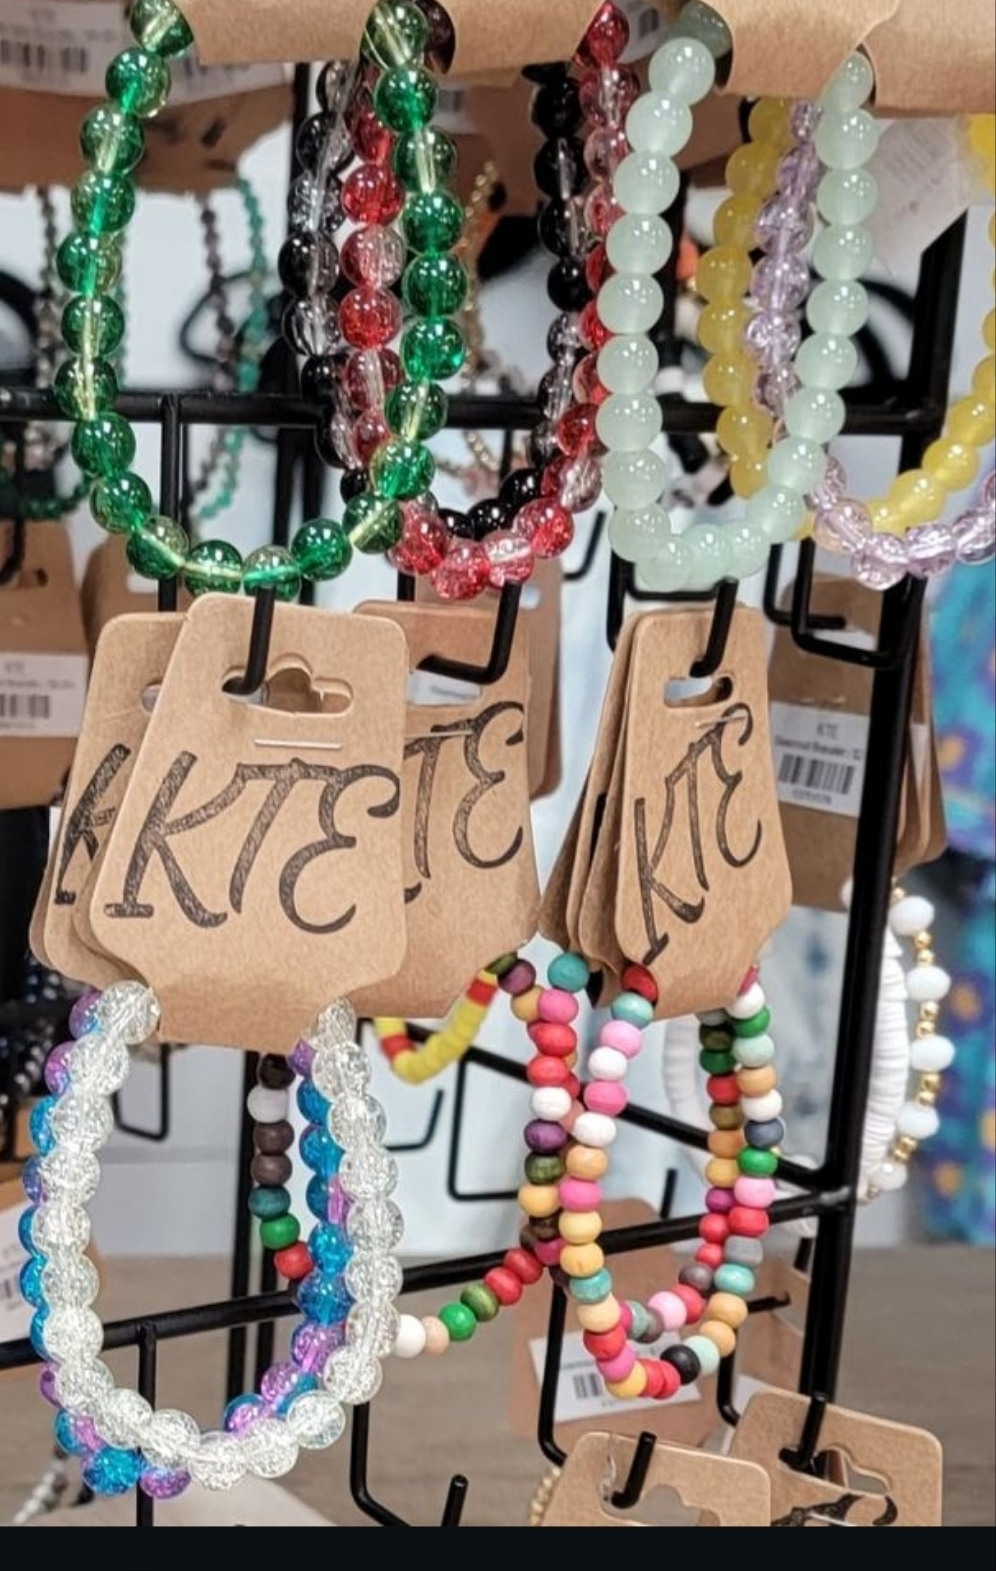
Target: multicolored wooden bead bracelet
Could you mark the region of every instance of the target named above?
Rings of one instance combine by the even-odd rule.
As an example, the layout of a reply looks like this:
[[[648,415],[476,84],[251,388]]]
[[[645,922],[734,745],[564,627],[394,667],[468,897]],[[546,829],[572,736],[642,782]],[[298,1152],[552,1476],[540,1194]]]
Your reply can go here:
[[[193,1417],[175,1410],[154,1410],[137,1391],[117,1387],[100,1354],[105,1331],[92,1305],[99,1289],[98,1274],[84,1252],[90,1236],[86,1204],[100,1183],[98,1152],[112,1133],[111,1099],[128,1075],[129,1049],[145,1041],[159,1018],[155,995],[141,983],[122,983],[80,1001],[73,1015],[74,1039],[53,1050],[45,1069],[51,1093],[33,1112],[32,1132],[39,1154],[24,1166],[24,1185],[31,1204],[23,1215],[19,1234],[30,1259],[22,1274],[22,1292],[37,1307],[30,1335],[47,1366],[41,1380],[43,1395],[60,1409],[55,1428],[60,1445],[84,1457],[83,1479],[95,1493],[120,1493],[137,1485],[156,1497],[173,1497],[192,1479],[211,1489],[228,1489],[245,1476],[278,1477],[292,1469],[300,1449],[325,1449],[338,1439],[346,1423],[342,1404],[369,1401],[381,1383],[380,1361],[394,1343],[398,1322],[393,1302],[401,1286],[401,1269],[393,1253],[401,1232],[401,1217],[390,1198],[397,1168],[382,1142],[383,1110],[366,1092],[370,1064],[355,1038],[355,1016],[345,1001],[330,1005],[294,1056],[311,1084],[306,1116],[313,1116],[324,1099],[327,1142],[341,1152],[337,1175],[327,1172],[328,1194],[347,1208],[346,1229],[352,1252],[342,1280],[324,1270],[324,1223],[312,1233],[315,1267],[296,1289],[308,1319],[294,1332],[291,1357],[264,1375],[259,1396],[240,1399],[227,1410],[224,1429],[203,1434]],[[263,1106],[256,1092],[287,1093],[264,1085],[253,1093],[259,1113],[278,1111],[275,1101]],[[336,1234],[336,1267],[343,1240]]]
[[[393,1017],[377,1017],[372,1022],[382,1051],[398,1077],[410,1084],[421,1084],[441,1073],[464,1056],[473,1044],[486,1018],[500,982],[502,961],[477,973],[439,1030],[420,1043],[415,1043],[409,1035],[407,1022]],[[507,971],[516,960],[516,956],[505,957]]]

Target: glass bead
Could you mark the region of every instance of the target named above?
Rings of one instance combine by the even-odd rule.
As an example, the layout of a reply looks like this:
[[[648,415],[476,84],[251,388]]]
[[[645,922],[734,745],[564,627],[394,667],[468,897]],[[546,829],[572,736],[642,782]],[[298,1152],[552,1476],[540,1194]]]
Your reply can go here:
[[[796,310],[806,300],[810,286],[810,271],[805,259],[795,254],[763,256],[755,267],[750,285],[752,298],[760,307],[784,312]]]
[[[618,506],[635,507],[646,505],[660,496],[669,478],[668,463],[649,449],[643,452],[623,451],[610,453],[604,459],[600,478],[604,479],[605,492]],[[597,487],[590,502],[597,500]],[[593,467],[598,472],[597,463]]]
[[[61,330],[68,348],[74,353],[88,360],[98,360],[114,354],[121,344],[125,327],[123,312],[117,301],[110,294],[94,297],[78,296],[69,301],[62,315]]]
[[[947,498],[945,490],[936,479],[921,469],[913,469],[897,476],[890,491],[890,501],[901,513],[906,524],[926,524],[937,520],[943,512]]]
[[[335,1444],[344,1432],[346,1423],[346,1416],[342,1405],[326,1391],[303,1391],[294,1396],[287,1407],[286,1416],[287,1427],[297,1444],[304,1449],[324,1450]]]
[[[691,550],[691,558],[686,579],[687,587],[692,590],[708,590],[723,577],[728,576],[729,565],[725,531],[710,524],[696,524],[686,533],[685,539]]]
[[[731,247],[715,247],[699,260],[696,270],[696,290],[706,301],[730,304],[743,300],[751,284],[751,265],[749,257],[739,250]]]
[[[76,1416],[92,1413],[115,1384],[110,1369],[101,1361],[97,1360],[89,1363],[66,1365],[56,1371],[54,1377],[55,1394],[58,1401],[67,1411]]]
[[[364,1142],[379,1141],[383,1138],[386,1126],[386,1119],[383,1108],[377,1100],[367,1094],[341,1095],[334,1100],[329,1117],[329,1134],[343,1148],[354,1149]]]
[[[996,436],[996,411],[992,403],[977,398],[967,397],[957,401],[950,410],[944,434],[949,439],[978,448],[991,444]]]
[[[57,371],[53,384],[53,393],[60,408],[68,417],[76,419],[90,419],[114,406],[118,391],[117,380],[112,366],[106,361],[81,358],[64,362]]]
[[[754,390],[754,397],[759,407],[771,414],[778,420],[782,419],[785,402],[801,385],[793,364],[777,363],[769,369],[761,372],[757,379]]]
[[[298,529],[291,543],[291,553],[302,578],[310,582],[322,582],[337,578],[347,569],[352,558],[352,547],[341,524],[324,518],[308,520]]]
[[[126,1493],[137,1484],[143,1465],[139,1451],[108,1447],[93,1454],[82,1470],[83,1483],[96,1495],[115,1496]]]
[[[724,528],[730,575],[740,580],[746,579],[765,565],[771,544],[763,529],[745,518]]]
[[[704,368],[702,380],[706,398],[721,407],[743,406],[749,403],[753,392],[756,370],[753,362],[749,356],[742,352],[728,358],[713,358]]]
[[[482,542],[489,564],[489,587],[499,590],[508,584],[522,584],[532,576],[535,558],[532,546],[525,538],[508,529],[498,529],[489,534]]]
[[[130,471],[99,482],[91,491],[90,508],[95,521],[110,533],[128,534],[142,527],[152,515],[152,496],[148,486],[140,476]]]
[[[743,299],[735,302],[708,304],[700,313],[697,330],[700,345],[708,354],[728,356],[742,347],[743,335],[751,315],[751,309]]]
[[[308,299],[293,302],[283,314],[282,325],[284,334],[296,353],[308,356],[322,355],[338,347],[340,340],[338,332],[338,313],[330,311],[318,300]]]
[[[603,68],[596,74],[583,75],[579,85],[579,99],[582,123],[586,122],[589,126],[622,125],[628,111],[640,93],[640,82],[635,72],[627,65],[617,64]]]
[[[931,443],[922,457],[922,469],[930,475],[948,492],[956,492],[972,484],[978,472],[979,458],[977,450],[973,446],[951,441],[944,437]]]
[[[738,148],[731,154],[726,166],[726,183],[733,194],[744,196],[749,195],[763,200],[768,197],[777,185],[780,157],[777,149],[759,144],[749,143]]]
[[[60,1363],[87,1362],[97,1358],[103,1345],[104,1330],[100,1319],[92,1309],[82,1306],[51,1306],[44,1324],[44,1345],[50,1360]]]
[[[821,103],[824,107],[844,114],[861,108],[871,96],[875,83],[874,72],[868,58],[863,53],[855,52],[838,69],[822,92]]]
[[[190,542],[185,530],[177,522],[162,515],[157,515],[150,518],[128,537],[126,549],[129,562],[140,575],[158,580],[176,577],[184,568],[190,548]]]
[[[598,353],[597,372],[602,383],[609,392],[636,393],[645,391],[653,381],[658,371],[658,352],[645,336],[618,335],[609,340]]]
[[[801,342],[801,330],[795,315],[777,311],[759,310],[748,324],[744,337],[745,346],[754,354],[759,370],[768,371],[790,364]]]
[[[386,345],[400,330],[402,319],[400,304],[391,291],[361,286],[349,291],[340,303],[340,328],[348,344],[358,348],[377,348]]]
[[[385,414],[389,426],[397,435],[410,442],[428,439],[439,431],[445,424],[448,408],[448,401],[442,389],[432,382],[405,382],[388,394],[385,404]]]
[[[819,443],[803,438],[789,436],[775,443],[768,458],[768,478],[774,485],[796,491],[804,497],[821,482],[826,465],[826,455]]]
[[[149,1403],[139,1392],[125,1388],[115,1388],[106,1393],[96,1410],[94,1416],[95,1423],[102,1437],[112,1445],[124,1447],[142,1445],[151,1422],[152,1409]]]
[[[760,459],[766,455],[772,440],[774,423],[770,415],[751,404],[725,408],[717,420],[716,435],[724,451],[733,458],[749,458]]]
[[[687,105],[695,104],[707,96],[715,83],[716,75],[715,60],[709,48],[697,38],[671,38],[658,48],[651,59],[649,80],[651,88],[662,93],[670,94]]]
[[[946,573],[957,561],[957,543],[951,527],[946,524],[931,522],[909,530],[904,537],[908,558],[909,572],[915,576],[926,578]]]
[[[129,467],[135,455],[136,445],[134,433],[128,422],[119,415],[109,412],[79,421],[72,434],[71,445],[73,456],[80,469],[88,476],[109,479],[122,475]]]
[[[152,117],[163,108],[168,98],[171,80],[169,67],[159,56],[139,46],[124,49],[109,64],[105,78],[105,85],[108,96],[125,112],[142,119]]]
[[[796,369],[803,384],[813,388],[836,391],[848,384],[856,373],[858,359],[857,350],[850,338],[829,334],[815,333],[801,345],[796,360]]]
[[[298,231],[314,231],[324,238],[332,239],[343,220],[344,212],[340,188],[305,172],[297,177],[291,185],[287,200],[287,216],[290,229]]]
[[[190,1474],[184,1470],[169,1470],[145,1465],[139,1479],[139,1488],[152,1499],[172,1499],[184,1492],[191,1482]]]
[[[660,319],[663,309],[663,291],[655,278],[633,273],[617,273],[606,282],[598,298],[598,314],[602,324],[608,333],[628,334],[649,333]]]
[[[515,533],[528,540],[535,555],[541,558],[551,558],[562,554],[573,540],[574,526],[571,515],[562,505],[551,498],[540,498],[525,505],[517,514],[512,527]]]
[[[801,144],[810,142],[821,115],[822,111],[818,104],[810,100],[800,100],[793,103],[790,112],[790,126],[794,136]]]
[[[598,182],[588,194],[581,205],[583,220],[589,232],[596,237],[605,237],[614,222],[622,215],[623,209],[614,196],[612,187],[609,183]],[[539,225],[542,240],[547,244],[549,231],[544,222],[545,214],[541,213]],[[544,213],[549,214],[553,205],[549,203]]]
[[[849,226],[830,224],[821,231],[817,238],[813,253],[813,262],[817,271],[825,280],[850,282],[860,278],[868,269],[873,259],[874,249],[871,235],[864,226]]]
[[[576,59],[580,65],[590,68],[609,68],[620,60],[629,43],[630,31],[628,18],[617,4],[607,3],[601,6],[589,24],[576,53]]]
[[[444,316],[456,313],[462,306],[466,297],[469,281],[464,268],[454,255],[423,255],[415,258],[405,272],[402,287],[403,298],[411,310],[423,316]]]
[[[425,52],[429,35],[428,25],[417,5],[408,3],[404,0],[378,0],[369,15],[361,40],[361,53],[385,69],[406,65],[420,60]]]
[[[612,226],[606,240],[606,253],[608,260],[617,273],[645,275],[652,278],[664,266],[672,250],[671,232],[666,223],[657,214],[643,213],[627,213]]]
[[[869,299],[866,289],[860,282],[847,280],[821,282],[813,289],[807,304],[807,320],[815,332],[844,337],[854,337],[867,322],[869,313]]]
[[[996,527],[992,505],[969,509],[952,525],[959,562],[971,566],[982,565],[991,561],[996,553]]]
[[[430,583],[441,599],[448,601],[457,601],[475,598],[489,586],[491,566],[486,549],[482,543],[471,540],[459,540],[452,544],[444,559],[430,574]]]
[[[843,427],[846,412],[843,401],[838,393],[829,390],[800,388],[785,402],[784,419],[786,429],[791,436],[817,443],[828,443],[839,434]]]
[[[226,1491],[235,1487],[246,1475],[247,1465],[240,1441],[222,1431],[209,1431],[202,1436],[198,1448],[190,1455],[189,1470],[192,1478],[204,1488],[217,1491]]]
[[[585,140],[583,154],[584,164],[592,180],[610,180],[619,164],[630,150],[624,131],[618,125],[595,128]]]
[[[403,505],[403,526],[400,540],[390,549],[389,560],[398,571],[417,576],[428,574],[444,559],[448,540],[447,533],[436,508],[422,499],[416,499]]]
[[[403,242],[395,230],[375,225],[369,225],[351,233],[341,249],[340,264],[343,275],[353,283],[378,291],[390,288],[400,277],[404,267],[405,251]]]
[[[352,1247],[340,1228],[324,1222],[312,1229],[308,1239],[308,1248],[318,1270],[328,1276],[333,1276],[344,1271],[352,1255]]]
[[[980,361],[973,372],[972,385],[972,391],[975,397],[990,404],[996,403],[996,357],[990,355]]]
[[[766,143],[777,147],[783,151],[788,151],[794,144],[797,134],[792,125],[792,112],[796,105],[795,101],[783,98],[766,97],[755,102],[749,112],[748,127],[751,140],[756,143]]]
[[[118,233],[125,228],[134,213],[135,201],[135,185],[127,175],[104,174],[92,168],[84,172],[72,187],[70,204],[74,222],[82,232],[100,235]]]
[[[383,409],[391,391],[399,385],[403,375],[400,360],[393,350],[380,348],[352,352],[348,354],[342,367],[342,389],[353,409],[358,412],[370,409]]]
[[[184,583],[189,592],[195,596],[207,593],[238,593],[242,585],[243,562],[241,554],[234,546],[224,540],[210,540],[198,543],[190,551],[184,567]]]
[[[662,540],[670,533],[670,514],[653,500],[643,506],[618,507],[609,522],[608,535],[613,551],[625,561],[642,563],[657,554]]]
[[[781,193],[764,202],[757,216],[754,237],[757,245],[769,251],[797,251],[803,249],[812,237],[814,226],[814,219],[808,207],[799,205],[793,197]]]
[[[396,219],[405,205],[403,188],[391,170],[377,165],[362,164],[350,172],[342,187],[342,203],[345,214],[356,223],[367,224],[388,225]]]
[[[345,1283],[357,1304],[367,1305],[377,1301],[382,1303],[397,1296],[401,1289],[403,1278],[400,1262],[392,1255],[358,1250],[352,1257],[345,1269]],[[390,1351],[389,1345],[384,1354]]]
[[[452,138],[431,125],[426,125],[409,135],[399,137],[394,146],[392,164],[394,171],[405,190],[411,192],[430,192],[446,188],[455,173],[458,155],[456,145]]]
[[[404,332],[401,342],[401,361],[407,376],[418,382],[444,381],[460,372],[466,358],[466,351],[462,334],[456,323],[447,318],[428,318],[414,323]]]
[[[713,220],[713,232],[715,243],[720,246],[749,250],[753,245],[758,213],[757,201],[749,196],[732,196],[723,201],[715,212]]]
[[[325,1375],[326,1390],[338,1401],[353,1405],[369,1401],[378,1393],[382,1380],[382,1370],[379,1362],[370,1358],[361,1346],[346,1346],[336,1351],[330,1359]]]
[[[426,125],[431,119],[437,100],[437,90],[433,77],[421,67],[399,67],[385,72],[378,81],[374,94],[374,108],[381,122],[397,133],[409,134]]]
[[[705,0],[687,0],[673,28],[673,33],[677,36],[694,38],[702,42],[708,49],[714,60],[720,60],[732,50],[733,42],[731,33],[723,17]]]
[[[60,243],[56,256],[56,265],[60,280],[69,289],[84,296],[93,297],[106,294],[114,288],[120,274],[121,254],[117,240],[111,235],[89,235],[72,233]]]
[[[556,499],[572,513],[584,512],[596,503],[602,490],[600,465],[594,459],[583,455],[576,456],[564,455],[553,460],[546,469],[542,485],[542,494]]]
[[[814,136],[814,146],[823,163],[830,169],[852,170],[866,165],[877,148],[881,127],[867,111],[859,110],[843,114],[825,114],[816,129]]]
[[[254,595],[263,590],[273,590],[278,601],[289,602],[297,599],[301,585],[301,574],[297,563],[287,548],[274,545],[267,545],[257,549],[246,556],[243,568],[243,587],[247,594]]]
[[[400,541],[403,530],[403,516],[397,501],[390,498],[364,493],[350,499],[344,511],[343,526],[352,547],[366,554],[379,554],[387,551]]]
[[[172,0],[133,0],[128,17],[131,32],[140,46],[164,56],[175,56],[181,54],[193,44],[193,34],[184,16]]]
[[[674,204],[680,185],[680,177],[676,164],[669,156],[647,151],[630,153],[618,166],[612,184],[612,196],[615,204],[625,213],[656,215],[666,212]]]
[[[639,451],[650,447],[660,433],[662,424],[661,410],[656,398],[648,393],[629,395],[613,394],[599,407],[596,422],[599,438],[610,451]]]
[[[331,240],[312,232],[293,231],[283,242],[278,253],[277,268],[280,281],[290,293],[302,299],[328,292],[336,282],[339,270],[338,250]]]
[[[746,521],[760,528],[767,536],[770,543],[784,543],[796,534],[804,522],[806,510],[803,498],[797,491],[768,484],[756,493],[747,504],[745,514]]]
[[[982,336],[985,346],[991,353],[996,351],[996,308],[987,312],[983,322]]]
[[[655,92],[651,90],[641,96],[629,111],[625,125],[627,139],[634,153],[650,153],[673,158],[684,149],[690,139],[693,126],[692,113],[687,103],[667,92]]]
[[[399,500],[409,500],[424,493],[430,488],[435,472],[435,464],[430,450],[420,443],[394,438],[385,442],[370,460],[370,475],[372,484],[378,496]]]
[[[878,196],[878,185],[873,175],[864,169],[847,170],[827,170],[820,181],[817,196],[819,211],[826,222],[835,225],[860,225],[870,218],[875,209]]]
[[[884,591],[902,580],[908,570],[908,555],[904,541],[894,536],[885,534],[875,534],[851,555],[851,570],[856,579],[868,588]]]
[[[95,107],[84,118],[80,132],[80,146],[83,157],[93,170],[102,176],[127,175],[141,159],[144,148],[144,134],[140,122],[113,104],[105,103]]]
[[[159,1006],[154,994],[142,983],[136,981],[116,982],[103,992],[98,1005],[99,1029],[109,1034],[101,1045],[101,1059],[113,1068],[113,1080],[109,1075],[103,1095],[117,1089],[127,1076],[129,1060],[116,1057],[118,1044],[111,1039],[110,1032],[128,1046],[140,1046],[151,1036],[157,1027],[160,1015]],[[73,1061],[73,1080],[77,1080],[77,1063],[85,1051],[95,1047],[90,1039],[80,1043]]]
[[[100,1168],[93,1151],[84,1149],[75,1150],[63,1147],[57,1147],[49,1152],[45,1160],[44,1178],[46,1194],[49,1198],[68,1197],[81,1204],[88,1203],[96,1192],[100,1181]]]

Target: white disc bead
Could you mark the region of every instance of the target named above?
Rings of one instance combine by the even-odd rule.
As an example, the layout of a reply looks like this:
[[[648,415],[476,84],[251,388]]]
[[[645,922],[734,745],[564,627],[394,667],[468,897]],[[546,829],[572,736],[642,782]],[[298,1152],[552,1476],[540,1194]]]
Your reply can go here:
[[[747,1020],[759,1013],[766,1003],[765,993],[760,983],[755,982],[728,1005],[728,1013],[733,1019]]]
[[[907,1164],[888,1161],[884,1161],[869,1174],[867,1180],[869,1188],[883,1192],[898,1191],[906,1185],[908,1174]]]
[[[265,1124],[280,1122],[286,1119],[289,1111],[289,1095],[286,1089],[274,1089],[257,1084],[247,1096],[247,1109],[251,1117],[256,1123]]]
[[[904,1104],[899,1113],[896,1126],[899,1134],[919,1142],[930,1138],[938,1131],[940,1120],[936,1109],[910,1100]]]
[[[400,1314],[398,1328],[393,1348],[394,1356],[404,1359],[416,1358],[425,1350],[427,1338],[426,1328],[418,1317],[408,1314]]]
[[[891,907],[889,914],[889,927],[896,936],[902,938],[911,938],[920,933],[931,929],[935,919],[935,908],[929,900],[920,896],[905,896]]]
[[[628,1060],[625,1055],[617,1049],[606,1046],[599,1046],[592,1051],[588,1060],[588,1071],[593,1079],[604,1081],[617,1082],[624,1080],[628,1071]]]
[[[559,1121],[570,1111],[572,1100],[569,1092],[560,1087],[540,1087],[533,1091],[530,1100],[530,1104],[533,1115],[538,1119],[551,1122]]]
[[[575,1120],[572,1132],[574,1138],[577,1142],[595,1149],[605,1149],[614,1142],[617,1132],[616,1121],[609,1115],[585,1111]]]
[[[911,1000],[918,1004],[942,1001],[950,991],[951,981],[949,974],[937,965],[917,965],[906,973],[906,985],[908,994]]]
[[[913,1070],[920,1073],[940,1073],[949,1068],[955,1057],[955,1046],[947,1037],[940,1035],[932,1035],[921,1038],[915,1038],[911,1044],[910,1063]]]

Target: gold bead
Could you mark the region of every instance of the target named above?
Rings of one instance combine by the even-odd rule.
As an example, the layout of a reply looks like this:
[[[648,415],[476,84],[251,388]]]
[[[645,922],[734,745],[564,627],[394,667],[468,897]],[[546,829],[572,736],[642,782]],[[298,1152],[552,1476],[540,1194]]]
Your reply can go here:
[[[936,1034],[936,1027],[933,1021],[925,1020],[919,1020],[915,1028],[915,1034],[918,1039],[923,1039],[932,1036]]]
[[[919,1089],[920,1093],[927,1092],[931,1092],[936,1093],[940,1091],[942,1083],[942,1075],[938,1072],[922,1072],[920,1076]]]
[[[897,903],[905,898],[905,892],[900,886],[896,885],[893,889],[892,898],[893,904]]]
[[[931,948],[933,942],[931,933],[928,931],[922,931],[914,936],[913,941],[914,948],[918,951]]]
[[[935,1021],[939,1018],[940,1008],[936,1002],[925,1002],[920,1007],[921,1017],[927,1021]]]
[[[929,948],[923,948],[917,952],[916,959],[917,964],[922,966],[933,965],[935,961],[935,955],[933,950]]]
[[[917,1150],[918,1142],[910,1136],[902,1136],[897,1140],[893,1150],[893,1158],[900,1162],[908,1162]]]
[[[915,1099],[917,1104],[924,1107],[933,1107],[937,1099],[937,1092],[926,1090],[921,1086],[916,1095]]]

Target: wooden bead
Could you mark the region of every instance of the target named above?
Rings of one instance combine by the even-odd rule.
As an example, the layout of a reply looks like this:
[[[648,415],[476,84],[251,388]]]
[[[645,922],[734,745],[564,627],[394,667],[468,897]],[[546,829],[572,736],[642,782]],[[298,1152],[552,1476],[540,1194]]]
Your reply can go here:
[[[748,1308],[743,1299],[734,1294],[719,1292],[710,1296],[706,1308],[707,1319],[721,1321],[735,1330],[744,1323],[748,1316]]]
[[[525,992],[512,998],[510,1005],[511,1012],[515,1018],[527,1026],[538,1018],[539,999],[542,991],[539,987],[534,986]]]
[[[596,1242],[603,1229],[603,1221],[599,1212],[595,1211],[580,1212],[562,1211],[559,1218],[559,1228],[561,1237],[570,1245],[584,1245]]]
[[[585,1277],[593,1275],[604,1267],[605,1258],[602,1250],[595,1242],[576,1245],[568,1244],[561,1253],[560,1264],[563,1270],[570,1276]]]
[[[736,1158],[746,1143],[741,1130],[717,1130],[708,1136],[707,1146],[710,1153],[715,1157],[729,1160]]]
[[[507,1251],[503,1260],[503,1266],[521,1279],[524,1284],[531,1285],[539,1281],[543,1273],[542,1267],[533,1254],[523,1248],[514,1248]]]
[[[771,1064],[756,1068],[739,1070],[736,1079],[744,1097],[755,1097],[763,1095],[777,1087],[777,1072]]]
[[[609,1166],[609,1159],[606,1151],[577,1145],[571,1148],[566,1154],[565,1165],[567,1172],[574,1177],[591,1180],[596,1180],[605,1175]]]
[[[526,1184],[521,1186],[518,1192],[518,1201],[525,1215],[536,1218],[546,1218],[554,1215],[559,1210],[559,1194],[556,1186],[552,1184],[537,1185],[533,1184]]]
[[[629,1374],[623,1380],[606,1382],[606,1389],[614,1397],[621,1400],[631,1400],[643,1395],[647,1387],[647,1372],[638,1361]]]
[[[436,1316],[426,1316],[421,1318],[426,1335],[425,1353],[434,1356],[438,1356],[446,1352],[450,1344],[450,1336],[445,1324]]]
[[[737,1340],[735,1330],[723,1320],[706,1319],[699,1328],[699,1334],[706,1336],[716,1345],[721,1357],[728,1357],[734,1352]]]
[[[583,1330],[602,1333],[610,1331],[619,1323],[621,1314],[619,1301],[610,1293],[606,1298],[595,1304],[578,1304],[576,1310],[577,1319]]]
[[[713,1157],[707,1164],[705,1170],[705,1177],[708,1184],[715,1187],[724,1188],[733,1188],[739,1175],[739,1168],[737,1162],[733,1159]]]
[[[739,1105],[733,1106],[723,1106],[715,1103],[709,1110],[710,1121],[716,1129],[723,1130],[739,1129],[745,1121],[743,1110]]]

